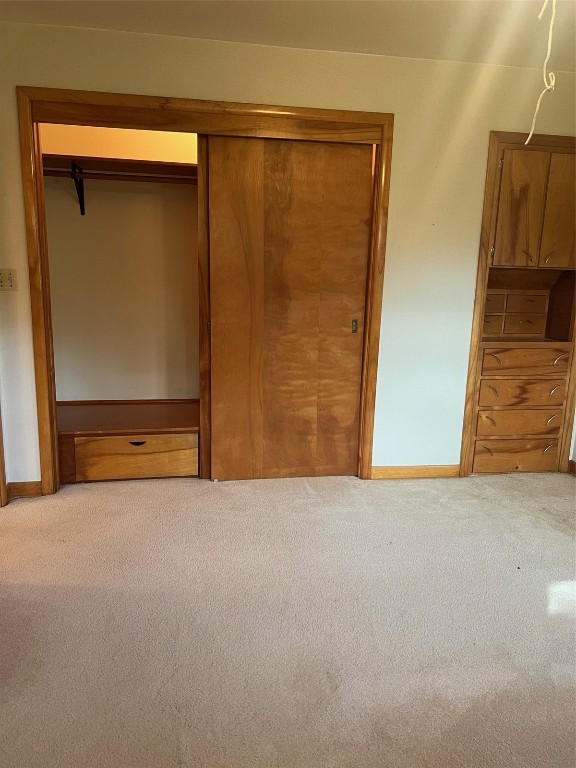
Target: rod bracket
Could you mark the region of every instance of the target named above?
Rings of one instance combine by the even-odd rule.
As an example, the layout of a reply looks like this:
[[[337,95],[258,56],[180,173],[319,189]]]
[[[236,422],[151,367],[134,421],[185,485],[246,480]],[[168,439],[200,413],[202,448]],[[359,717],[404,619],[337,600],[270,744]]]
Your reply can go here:
[[[78,199],[81,215],[85,215],[84,181],[82,168],[76,163],[72,161],[71,164],[71,178],[73,179]]]

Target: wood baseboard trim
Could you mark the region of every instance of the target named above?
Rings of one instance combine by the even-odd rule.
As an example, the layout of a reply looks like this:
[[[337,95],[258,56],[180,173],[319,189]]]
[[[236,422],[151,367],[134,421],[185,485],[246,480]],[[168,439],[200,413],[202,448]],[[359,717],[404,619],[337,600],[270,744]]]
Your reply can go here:
[[[414,479],[437,478],[452,478],[459,477],[459,465],[424,465],[420,466],[401,466],[379,467],[372,467],[371,479],[375,480],[394,479]]]
[[[7,491],[8,501],[12,501],[13,499],[25,497],[34,497],[42,495],[42,488],[41,481],[31,481],[27,482],[11,482],[7,484]]]
[[[576,460],[570,460],[568,466],[568,472],[574,475],[576,475]]]

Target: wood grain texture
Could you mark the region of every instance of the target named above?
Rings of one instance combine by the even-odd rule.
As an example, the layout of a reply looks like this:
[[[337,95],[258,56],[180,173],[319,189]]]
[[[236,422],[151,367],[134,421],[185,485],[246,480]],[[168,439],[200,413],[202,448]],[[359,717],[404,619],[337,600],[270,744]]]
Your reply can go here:
[[[570,353],[570,346],[549,345],[540,347],[488,347],[483,351],[482,370],[482,375],[511,376],[542,376],[547,375],[558,376],[567,373]]]
[[[504,316],[504,325],[503,330],[504,334],[528,334],[534,336],[543,336],[546,328],[546,315],[526,314],[508,314]]]
[[[559,379],[485,379],[480,382],[479,401],[479,407],[494,406],[533,406],[537,407],[562,405],[564,401],[566,392],[566,383],[565,378]]]
[[[257,137],[349,142],[373,144],[379,142],[383,124],[393,116],[376,113],[196,100],[175,98],[42,88],[22,87],[18,89],[32,100],[34,121],[112,127],[172,130],[214,135],[218,134]]]
[[[372,186],[372,153],[369,147],[355,146],[210,138],[210,219],[219,225],[211,228],[212,378],[212,474],[219,479],[354,474],[358,471],[359,418],[367,260],[369,244]],[[358,333],[352,333],[352,320],[358,320]]]
[[[505,307],[506,303],[506,293],[489,293],[486,295],[485,308],[487,313],[500,313],[504,312]]]
[[[460,461],[460,476],[467,476],[472,472],[476,418],[476,410],[482,357],[480,351],[480,344],[482,339],[488,278],[489,274],[490,246],[493,235],[493,221],[495,217],[495,203],[500,175],[497,165],[499,150],[499,143],[496,134],[490,133],[487,168],[481,229],[473,316],[467,378]]]
[[[135,401],[69,401],[57,403],[57,422],[59,435],[98,435],[146,433],[153,434],[194,432],[199,430],[199,401],[195,400]]]
[[[548,338],[574,342],[574,332],[576,313],[576,273],[572,271],[564,271],[557,280],[550,290],[549,306],[548,310],[546,334]]]
[[[49,304],[45,234],[38,224],[44,217],[35,195],[37,177],[41,178],[41,152],[32,153],[34,125],[41,122],[116,127],[187,131],[199,133],[316,140],[339,143],[343,142],[385,145],[377,166],[380,177],[373,218],[377,225],[373,231],[372,266],[374,274],[367,314],[370,342],[370,354],[364,357],[365,385],[361,423],[361,443],[365,450],[361,463],[368,478],[370,466],[366,459],[371,456],[375,386],[387,206],[392,138],[393,115],[385,114],[232,103],[29,87],[19,87],[23,176],[27,199],[27,219],[31,284],[37,285],[31,294],[34,323],[34,349],[36,368],[41,462],[44,493],[54,492],[57,487],[57,444],[51,332],[46,308]],[[209,402],[201,383],[201,431],[203,476],[209,476]]]
[[[563,419],[563,411],[561,407],[556,409],[526,409],[480,410],[478,414],[477,431],[477,437],[500,437],[530,435],[528,436],[550,436],[559,434]]]
[[[501,266],[537,267],[549,162],[549,153],[515,149],[504,151],[503,166],[498,209],[493,264]]]
[[[559,455],[559,469],[563,472],[567,472],[572,444],[572,436],[576,407],[576,354],[574,354],[574,341],[572,344],[572,357],[570,366],[568,370],[566,399],[564,404],[565,414],[564,422],[562,432],[560,436]]]
[[[478,473],[533,472],[558,471],[558,440],[550,439],[477,439],[475,447],[475,455],[473,467],[473,472]]]
[[[367,279],[364,345],[361,396],[358,475],[362,480],[371,478],[374,435],[374,421],[382,308],[389,199],[391,171],[393,128],[392,116],[383,126],[381,142],[374,150],[374,199],[372,209],[372,220],[370,250]]]
[[[1,412],[0,414],[0,507],[5,506],[8,502],[8,492],[6,483],[5,468],[4,453],[3,430]]]
[[[59,434],[58,439],[59,479],[59,484],[71,484],[76,482],[76,465],[75,438],[73,434]]]
[[[50,298],[44,191],[42,173],[42,157],[38,125],[34,121],[32,115],[33,104],[30,98],[22,89],[18,89],[18,107],[21,162],[28,258],[37,407],[42,494],[54,493],[58,488],[58,465],[53,347],[50,308]]]
[[[200,428],[199,445],[199,477],[208,480],[211,476],[211,362],[210,325],[211,321],[210,304],[210,264],[209,241],[209,205],[208,182],[208,139],[204,136],[198,136],[197,145],[198,173],[198,275],[199,329],[199,424]]]
[[[401,479],[447,478],[454,478],[459,476],[459,465],[417,465],[415,466],[405,466],[373,467],[371,473],[371,479],[376,480]]]
[[[546,314],[548,302],[548,298],[547,294],[520,293],[509,293],[506,297],[506,313],[517,313],[526,314],[531,313],[542,314]]]
[[[42,485],[41,481],[28,481],[24,482],[11,482],[7,484],[7,498],[9,502],[17,498],[25,498],[42,496]]]
[[[557,267],[576,269],[576,154],[553,153],[551,157],[548,187],[545,208],[540,251],[539,266],[544,268]]]
[[[574,475],[576,475],[576,461],[572,460],[570,460],[568,466],[568,472]]]
[[[176,477],[195,476],[198,472],[198,434],[151,435],[144,434],[125,437],[75,437],[76,467],[76,482],[161,477]]]

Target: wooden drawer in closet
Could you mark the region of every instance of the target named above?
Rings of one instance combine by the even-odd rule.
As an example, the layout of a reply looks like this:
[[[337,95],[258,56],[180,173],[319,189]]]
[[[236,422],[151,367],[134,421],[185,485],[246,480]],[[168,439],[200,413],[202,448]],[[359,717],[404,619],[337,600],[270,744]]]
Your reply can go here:
[[[76,482],[138,478],[194,476],[198,474],[198,434],[186,434],[140,435],[100,437],[75,437],[76,475]]]
[[[545,314],[547,309],[548,297],[546,294],[511,294],[507,295],[506,304],[506,312],[511,313],[519,313],[528,314],[533,313],[540,314]]]
[[[520,334],[543,335],[546,328],[546,316],[533,314],[519,314],[517,315],[505,315],[503,330],[505,334]]]
[[[502,409],[494,410],[479,411],[476,436],[511,436],[515,435],[550,436],[558,434],[562,421],[562,409]]]
[[[480,438],[476,440],[475,445],[473,472],[489,473],[516,472],[533,472],[556,471],[558,467],[558,440],[542,439],[492,439],[484,440]]]
[[[483,321],[483,334],[488,336],[495,335],[501,335],[503,330],[504,315],[492,314],[485,314]]]
[[[524,375],[528,376],[535,375],[562,375],[567,372],[570,354],[568,349],[556,345],[536,347],[522,347],[486,348],[483,353],[482,370],[483,375],[505,376]]]
[[[488,293],[486,299],[485,305],[485,309],[487,313],[500,313],[504,312],[505,305],[506,301],[506,294],[504,293],[499,294],[495,293]]]
[[[483,407],[490,406],[555,406],[564,404],[566,389],[566,379],[503,379],[501,380],[482,380],[480,384],[479,405]]]

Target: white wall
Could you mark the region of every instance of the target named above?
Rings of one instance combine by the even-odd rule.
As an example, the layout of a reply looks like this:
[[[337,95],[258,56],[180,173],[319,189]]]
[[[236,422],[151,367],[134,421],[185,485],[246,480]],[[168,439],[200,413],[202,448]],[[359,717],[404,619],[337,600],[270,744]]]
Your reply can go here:
[[[45,184],[57,398],[61,400],[195,398],[199,396],[197,243],[197,187],[139,182],[85,180],[86,215],[81,217],[73,184],[70,179],[47,178]]]
[[[390,112],[396,114],[374,450],[374,465],[458,464],[489,130],[527,131],[541,86],[541,71],[506,67],[299,50],[170,37],[4,24],[0,28],[3,62],[0,71],[0,106],[3,120],[0,135],[0,261],[19,270],[25,284],[26,257],[14,86],[18,84],[221,100]],[[29,304],[26,291],[0,296],[0,363],[8,480],[33,480],[39,477]],[[575,75],[556,71],[556,93],[545,97],[538,123],[539,133],[575,134]],[[494,44],[505,45],[505,30],[500,31]]]

